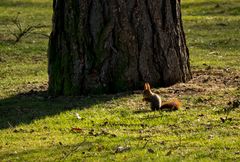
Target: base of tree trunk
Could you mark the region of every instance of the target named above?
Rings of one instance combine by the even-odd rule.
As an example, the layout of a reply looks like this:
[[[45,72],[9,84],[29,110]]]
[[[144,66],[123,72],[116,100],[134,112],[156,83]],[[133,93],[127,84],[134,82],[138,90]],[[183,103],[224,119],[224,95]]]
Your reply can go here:
[[[111,1],[105,0],[101,1],[87,0],[82,1],[76,0],[53,0],[54,11],[53,18],[53,27],[49,42],[49,48],[48,52],[49,64],[48,68],[49,76],[49,93],[52,95],[78,95],[92,93],[113,93],[131,90],[142,89],[144,82],[148,82],[155,87],[165,86],[169,86],[179,82],[185,82],[191,79],[191,74],[189,60],[189,55],[182,24],[180,8],[180,0],[163,0],[141,1],[136,0],[130,1]]]

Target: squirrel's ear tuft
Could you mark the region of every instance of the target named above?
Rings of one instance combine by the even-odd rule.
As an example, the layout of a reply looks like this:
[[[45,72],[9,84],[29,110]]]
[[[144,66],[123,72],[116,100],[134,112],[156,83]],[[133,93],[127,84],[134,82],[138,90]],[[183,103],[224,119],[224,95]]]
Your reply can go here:
[[[150,84],[148,83],[147,82],[149,91],[151,88],[150,89]]]
[[[148,85],[149,91],[151,88],[149,82]]]
[[[144,86],[144,90],[150,90],[150,86],[149,83],[145,83]]]
[[[145,83],[144,86],[144,90],[147,90],[148,88],[148,83]]]

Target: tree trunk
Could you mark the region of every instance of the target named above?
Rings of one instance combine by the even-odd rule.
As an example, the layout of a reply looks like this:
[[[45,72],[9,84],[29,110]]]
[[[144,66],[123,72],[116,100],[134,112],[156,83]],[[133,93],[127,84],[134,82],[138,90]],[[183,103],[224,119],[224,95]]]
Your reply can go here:
[[[148,82],[155,87],[162,86],[169,86],[179,82],[185,82],[191,79],[191,74],[189,62],[189,54],[182,25],[180,5],[180,0],[153,0],[151,1],[145,0],[54,0],[53,3],[54,12],[53,17],[53,29],[50,37],[48,54],[49,60],[49,93],[52,95],[74,95],[90,93],[113,93],[121,91],[137,89],[142,89],[144,82]]]

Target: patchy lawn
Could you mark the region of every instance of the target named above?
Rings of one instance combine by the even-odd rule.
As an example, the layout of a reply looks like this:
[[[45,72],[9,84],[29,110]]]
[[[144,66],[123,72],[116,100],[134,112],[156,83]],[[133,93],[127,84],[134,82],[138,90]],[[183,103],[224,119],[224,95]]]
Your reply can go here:
[[[204,0],[195,1],[191,0],[182,1],[182,11],[184,24],[191,60],[193,78],[190,82],[177,84],[171,87],[154,89],[165,101],[171,98],[179,98],[183,103],[181,110],[173,112],[151,112],[149,106],[142,102],[142,91],[129,92],[113,95],[66,97],[51,98],[47,96],[47,46],[51,25],[52,4],[51,0],[1,0],[0,5],[0,143],[0,161],[117,161],[236,161],[240,161],[240,87],[240,67],[239,63],[240,57],[239,51],[240,37],[240,4],[238,0],[214,0],[210,1]],[[46,26],[23,38],[19,43],[14,43],[14,37],[9,31],[16,31],[16,27],[12,24],[12,20],[17,14],[23,26],[40,24]]]

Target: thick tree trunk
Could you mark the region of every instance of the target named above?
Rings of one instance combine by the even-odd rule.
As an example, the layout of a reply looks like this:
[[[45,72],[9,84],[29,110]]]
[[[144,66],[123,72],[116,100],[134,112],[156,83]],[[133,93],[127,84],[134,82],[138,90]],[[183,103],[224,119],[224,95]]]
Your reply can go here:
[[[182,24],[180,8],[180,0],[129,0],[54,0],[53,5],[54,9],[53,20],[53,29],[50,37],[48,54],[49,58],[49,92],[53,95],[73,95],[89,93],[117,92],[125,90],[142,88],[144,82],[149,82],[154,86],[168,86],[178,82],[185,82],[191,79],[191,75],[189,61],[189,56]]]

